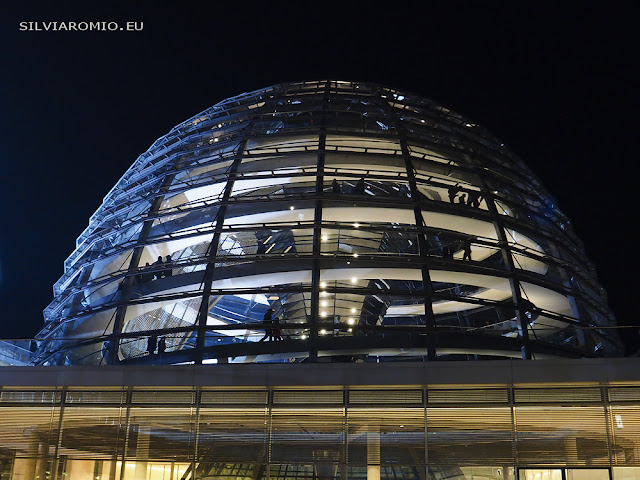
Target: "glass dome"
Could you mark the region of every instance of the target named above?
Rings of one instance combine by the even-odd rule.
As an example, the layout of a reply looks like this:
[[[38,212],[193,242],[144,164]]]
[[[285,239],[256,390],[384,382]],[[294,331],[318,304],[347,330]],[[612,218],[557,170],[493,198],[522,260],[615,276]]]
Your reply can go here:
[[[142,154],[105,198],[65,264],[65,273],[54,287],[55,298],[47,308],[34,362],[41,364],[374,361],[620,355],[620,342],[608,327],[615,324],[604,293],[569,222],[530,170],[502,143],[477,124],[427,99],[374,84],[336,81],[315,81],[281,84],[225,100],[175,127]]]

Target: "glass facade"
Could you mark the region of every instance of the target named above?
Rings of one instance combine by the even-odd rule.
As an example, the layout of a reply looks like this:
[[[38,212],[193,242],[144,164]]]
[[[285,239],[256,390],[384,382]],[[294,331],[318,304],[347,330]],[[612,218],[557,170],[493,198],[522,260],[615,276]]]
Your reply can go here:
[[[239,362],[372,362],[414,360],[619,355],[622,346],[611,328],[615,321],[581,244],[553,200],[519,158],[477,124],[429,100],[372,84],[330,81],[283,84],[225,100],[174,128],[142,154],[105,198],[65,264],[65,273],[54,287],[55,298],[45,311],[45,322],[32,363],[43,365]]]
[[[587,383],[580,385],[461,385],[278,387],[253,386],[235,387],[196,386],[4,387],[0,390],[0,479],[5,480],[189,480],[193,479],[248,480],[277,479],[356,480],[439,479],[479,480],[640,480],[640,387],[636,385],[608,385]]]

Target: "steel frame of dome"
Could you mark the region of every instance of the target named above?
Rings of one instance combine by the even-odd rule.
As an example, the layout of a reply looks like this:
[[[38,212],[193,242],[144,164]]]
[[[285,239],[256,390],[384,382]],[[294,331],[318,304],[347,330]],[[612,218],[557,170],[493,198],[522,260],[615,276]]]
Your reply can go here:
[[[54,287],[54,300],[45,311],[45,324],[33,364],[56,364],[252,362],[431,360],[438,358],[471,358],[620,355],[622,346],[610,327],[615,324],[603,291],[566,217],[523,162],[479,125],[427,99],[374,84],[336,81],[314,81],[282,84],[227,99],[172,129],[140,156],[105,198],[65,264],[65,273]],[[166,347],[157,354],[149,339],[163,337]],[[269,307],[280,324],[274,326],[265,314]]]

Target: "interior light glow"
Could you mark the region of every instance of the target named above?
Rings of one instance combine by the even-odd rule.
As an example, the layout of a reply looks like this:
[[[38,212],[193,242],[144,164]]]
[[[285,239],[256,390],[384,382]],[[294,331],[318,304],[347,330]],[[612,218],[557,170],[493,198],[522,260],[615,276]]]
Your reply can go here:
[[[302,334],[300,338],[304,340],[305,339],[307,338],[307,335]]]
[[[350,328],[349,327],[348,332],[352,332],[352,330],[354,329]]]
[[[321,329],[319,333],[322,335],[325,335],[327,333],[325,329]]]
[[[621,415],[615,415],[615,419],[617,428],[621,429],[625,427],[624,426]]]
[[[449,116],[447,109],[415,99],[405,105],[393,91],[387,91],[385,101],[380,103],[388,110],[380,114],[370,111],[367,130],[376,129],[376,118],[389,127],[389,136],[372,138],[363,132],[350,131],[350,121],[334,88],[324,93],[324,83],[299,83],[285,88],[267,89],[255,101],[257,123],[271,124],[252,133],[243,127],[255,124],[243,115],[228,122],[231,129],[238,129],[235,134],[217,132],[228,125],[208,123],[212,115],[223,114],[218,107],[206,110],[202,117],[191,122],[199,127],[193,139],[194,149],[224,140],[225,146],[213,146],[202,159],[193,162],[186,156],[164,161],[153,163],[153,170],[136,166],[113,192],[130,185],[132,194],[147,185],[138,176],[160,179],[179,167],[185,186],[166,196],[159,208],[176,216],[154,221],[152,216],[140,214],[141,222],[154,223],[166,235],[160,244],[153,232],[138,242],[143,253],[139,265],[168,254],[174,258],[175,268],[155,267],[148,272],[142,266],[129,272],[131,283],[150,282],[138,289],[158,297],[141,303],[131,297],[134,306],[126,318],[132,320],[126,327],[142,338],[129,347],[122,341],[122,356],[131,357],[144,352],[144,329],[150,318],[158,320],[158,327],[171,327],[175,319],[188,323],[197,318],[206,322],[207,342],[220,343],[240,339],[247,342],[248,351],[243,345],[233,345],[236,362],[271,361],[265,354],[284,361],[292,354],[300,359],[299,350],[290,351],[285,341],[273,352],[262,352],[259,357],[252,356],[251,346],[264,335],[266,327],[258,322],[268,308],[275,308],[273,315],[294,338],[317,336],[320,329],[316,327],[307,334],[308,326],[304,325],[305,308],[311,312],[310,301],[313,305],[314,320],[335,337],[356,326],[361,330],[365,313],[373,322],[400,323],[429,314],[463,316],[477,308],[479,302],[500,317],[500,310],[513,294],[513,283],[498,271],[487,268],[480,272],[474,265],[498,266],[501,251],[511,252],[518,271],[531,272],[530,282],[522,282],[522,292],[536,308],[522,308],[521,312],[528,321],[532,335],[555,335],[566,323],[534,321],[538,312],[547,312],[555,318],[570,317],[576,313],[571,296],[567,296],[557,277],[547,273],[552,266],[545,259],[549,253],[532,238],[534,218],[512,212],[507,208],[509,184],[502,192],[502,183],[481,188],[483,172],[491,176],[488,166],[478,156],[476,172],[471,175],[450,173],[460,162],[455,153],[440,152],[437,138],[413,142],[403,139],[403,134],[390,130],[402,118],[395,107],[405,110],[406,122],[426,124],[426,119]],[[126,209],[118,210],[110,195],[102,208],[108,215],[97,214],[90,219],[90,228],[77,239],[78,247],[66,263],[72,269],[56,285],[56,291],[65,292],[75,288],[93,291],[91,285],[121,266],[121,259],[114,254],[131,243],[122,232],[130,221]],[[433,244],[442,251],[430,257],[457,258],[460,268],[431,269],[432,283],[440,285],[461,285],[464,303],[453,296],[433,302],[424,295],[413,296],[414,284],[422,282],[426,274],[416,267],[414,258],[429,262],[429,252],[416,250],[415,229],[416,222],[429,228],[438,238]],[[300,102],[286,99],[299,93],[302,98],[317,98],[326,95],[324,106],[337,123],[327,124],[328,133],[322,147],[318,146],[317,126],[269,121],[273,109],[264,103],[263,98],[275,104]],[[416,162],[428,162],[417,174],[428,184],[425,195],[445,202],[415,210],[407,201],[412,200],[407,178],[408,164],[400,158],[386,162],[381,157],[402,157],[400,146],[405,153],[413,155]],[[197,269],[204,267],[187,260],[210,246],[213,237],[219,258],[236,258],[225,268],[218,268],[210,286],[199,282]],[[549,224],[564,228],[553,212],[553,203],[544,192],[535,192],[536,178],[525,170],[523,174],[526,185],[519,202],[534,206],[539,204]],[[296,216],[288,216],[285,211],[287,199],[296,201],[304,196],[303,192],[323,178],[328,196],[332,191],[332,181],[338,195],[316,205],[321,222],[315,217],[314,202],[303,203]],[[230,207],[243,199],[273,196],[273,201],[268,205],[257,201],[250,207],[227,212],[224,230],[212,211],[226,191]],[[480,332],[505,337],[508,342],[518,336],[517,325],[508,319]],[[65,294],[58,295],[47,311],[47,322],[66,322]],[[83,327],[68,333],[80,338],[102,320],[95,307],[82,312]],[[189,300],[191,293],[199,294],[199,290],[218,293],[204,317],[200,319],[197,302]],[[375,106],[381,88],[367,89],[360,98],[350,97],[358,110]],[[486,200],[494,200],[497,211],[513,218],[497,234],[488,209],[495,206]],[[239,173],[228,173],[235,154],[231,141],[242,146],[247,158],[234,164]],[[325,171],[317,173],[315,157],[318,147],[327,151]],[[391,356],[412,355],[399,346],[372,354],[371,361],[380,353]],[[451,114],[456,129],[462,126],[481,129],[480,125]],[[168,343],[168,350],[183,350],[192,346],[178,337]],[[607,344],[594,345],[579,338],[578,347],[584,350],[607,350]],[[473,263],[462,262],[464,242],[473,244]],[[372,250],[397,260],[391,263],[373,261]],[[103,300],[90,301],[80,295],[78,302],[87,307],[103,305]],[[444,207],[449,204],[469,207],[467,216]],[[472,152],[462,138],[450,149]],[[104,255],[94,264],[93,255],[104,240]],[[267,290],[289,291],[282,299]],[[39,346],[43,363],[48,358],[45,346]],[[551,232],[545,239],[551,248],[556,240]],[[368,193],[380,191],[389,195],[369,198]],[[349,221],[355,231],[361,226],[366,231],[361,234],[348,230]],[[156,283],[152,278],[164,276],[165,271],[170,278]],[[169,148],[170,142],[163,137],[156,142]],[[504,145],[488,137],[489,147]],[[371,340],[376,335],[385,336],[384,330],[371,332]],[[141,193],[140,203],[148,202],[147,193]],[[322,277],[331,278],[332,292],[328,292],[329,280],[321,281]],[[275,160],[286,153],[285,165]],[[362,245],[365,256],[360,263],[359,251]],[[342,350],[333,350],[323,354],[338,355]],[[280,198],[275,192],[286,192],[288,198]],[[505,234],[510,240],[502,245],[500,240]],[[566,246],[570,251],[574,245],[567,238]],[[44,331],[55,342],[54,332]],[[534,278],[548,278],[543,285]],[[112,297],[103,292],[105,303]],[[93,267],[92,275],[81,276]],[[199,122],[204,122],[208,129],[200,128]],[[210,180],[203,183],[199,179],[205,176]],[[363,274],[362,285],[356,274]],[[627,432],[632,428],[627,417]],[[322,247],[317,247],[319,233]],[[111,356],[100,361],[107,364]],[[358,262],[346,260],[349,255]],[[298,208],[290,204],[290,212]],[[248,318],[253,320],[249,323],[241,323]],[[156,362],[152,356],[145,360]],[[358,86],[346,83],[351,89]],[[440,248],[448,243],[454,246]],[[288,115],[278,112],[275,116]]]

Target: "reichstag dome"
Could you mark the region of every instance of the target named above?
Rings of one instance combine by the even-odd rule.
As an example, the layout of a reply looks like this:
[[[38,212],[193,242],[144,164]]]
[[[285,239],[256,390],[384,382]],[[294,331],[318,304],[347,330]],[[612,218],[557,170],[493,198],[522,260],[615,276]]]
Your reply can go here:
[[[45,311],[45,326],[39,334],[33,364],[54,365],[229,363],[368,362],[612,356],[623,353],[613,328],[615,321],[582,245],[552,197],[522,161],[481,126],[430,100],[374,84],[336,81],[313,81],[281,84],[224,100],[172,129],[141,155],[104,199],[65,264],[65,273],[54,286],[54,299]]]

